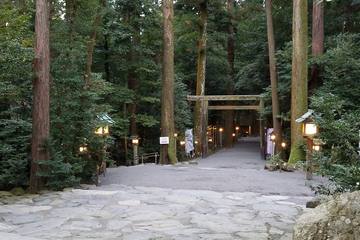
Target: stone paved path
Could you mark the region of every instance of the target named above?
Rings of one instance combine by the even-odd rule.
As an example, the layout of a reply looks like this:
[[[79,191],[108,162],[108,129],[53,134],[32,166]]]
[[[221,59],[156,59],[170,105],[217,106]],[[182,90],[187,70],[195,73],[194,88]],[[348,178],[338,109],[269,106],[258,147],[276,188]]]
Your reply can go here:
[[[211,240],[243,239],[264,240],[271,239],[290,240],[295,219],[303,210],[305,202],[311,198],[311,193],[306,187],[300,188],[304,191],[287,189],[291,177],[297,179],[299,174],[269,173],[259,167],[264,164],[254,154],[251,145],[243,144],[236,149],[226,152],[221,152],[197,165],[161,166],[146,166],[112,169],[101,187],[86,186],[87,189],[68,189],[62,192],[51,192],[40,195],[29,195],[25,197],[6,196],[3,192],[0,201],[0,239],[9,240],[60,239],[111,239],[148,240],[153,239],[172,240],[194,240],[198,239]],[[233,178],[236,174],[231,171],[239,171],[240,175],[247,171],[252,175],[256,172],[259,179],[265,176],[265,182],[278,177],[270,190],[259,188],[258,182],[252,182],[247,178],[240,179]],[[136,182],[124,181],[124,185],[114,182],[135,171],[144,173],[132,177]],[[244,155],[248,151],[248,157],[243,162],[237,157],[241,149]],[[162,181],[155,175],[166,171],[171,174],[165,174]],[[300,186],[304,186],[304,181],[299,179],[291,181]],[[174,188],[165,187],[168,182],[175,182]],[[213,182],[227,180],[223,183],[213,186]],[[190,177],[199,182],[191,184]],[[234,156],[226,162],[229,154]],[[272,186],[268,181],[263,184]],[[224,184],[229,186],[223,190]],[[252,156],[254,162],[248,158]],[[180,186],[183,179],[184,185]],[[247,189],[252,191],[241,191]]]

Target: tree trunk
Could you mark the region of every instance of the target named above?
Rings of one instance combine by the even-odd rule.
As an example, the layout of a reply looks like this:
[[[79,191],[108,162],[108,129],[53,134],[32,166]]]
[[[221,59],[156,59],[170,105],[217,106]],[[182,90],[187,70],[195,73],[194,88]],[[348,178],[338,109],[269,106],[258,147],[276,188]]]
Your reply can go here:
[[[104,42],[104,67],[105,79],[107,82],[111,82],[111,77],[110,60],[110,45],[109,47],[110,40],[110,36],[108,32],[106,31],[105,30],[103,34]],[[108,3],[106,0],[103,2],[103,6],[106,11],[108,8]],[[104,27],[104,29],[108,22],[109,22],[107,18],[104,18],[103,23]]]
[[[136,72],[137,68],[136,66],[139,60],[136,48],[139,46],[140,42],[140,28],[136,22],[132,21],[131,22],[131,17],[137,13],[131,12],[129,12],[129,23],[134,27],[134,31],[130,42],[130,49],[128,55],[128,63],[130,67],[129,66],[128,75],[128,88],[134,92],[135,96],[135,98],[133,102],[128,105],[128,107],[130,118],[130,135],[133,137],[137,137],[138,135],[136,119],[137,107],[137,100],[136,98],[137,92],[139,85],[138,77]]]
[[[197,69],[196,90],[196,95],[200,96],[204,96],[205,94],[206,66],[206,55],[207,33],[207,20],[208,16],[207,5],[207,0],[206,0],[199,3],[200,16],[200,20],[199,25],[200,35],[198,41]],[[202,111],[202,103],[198,100],[195,105],[195,117],[194,115],[195,123],[195,140],[199,142],[196,146],[196,153],[202,153],[203,145],[208,143],[202,141],[202,129],[204,129],[203,124],[207,124],[204,121]]]
[[[128,88],[134,91],[135,95],[135,97],[134,102],[128,104],[128,108],[130,117],[130,134],[132,137],[136,137],[138,133],[137,132],[136,113],[137,111],[136,94],[138,87],[138,81],[135,69],[130,69],[130,71],[128,74]],[[131,63],[134,64],[134,59],[132,56],[131,59],[132,62],[128,62],[131,64]]]
[[[36,0],[35,32],[36,37],[35,48],[34,71],[35,76],[33,83],[33,97],[32,120],[32,155],[30,177],[30,192],[35,193],[41,188],[41,178],[37,176],[40,168],[38,162],[50,159],[49,158],[49,152],[45,145],[46,142],[49,137],[50,125],[49,111],[50,101],[49,91],[50,65],[49,31],[50,24],[49,19],[49,2],[46,0]]]
[[[124,158],[127,166],[131,165],[131,161],[129,161],[128,156],[128,133],[127,131],[124,135],[124,154],[125,154]],[[126,119],[127,119],[127,105],[125,102],[123,105],[123,118]]]
[[[269,55],[269,65],[271,85],[272,95],[272,111],[273,123],[274,133],[276,137],[275,143],[275,153],[278,153],[281,149],[282,135],[282,131],[280,122],[278,117],[280,113],[279,106],[278,90],[277,87],[278,84],[276,64],[275,49],[275,44],[273,24],[272,11],[272,0],[266,0],[265,5],[266,9],[267,23],[268,47]]]
[[[175,149],[174,126],[174,44],[173,21],[173,0],[163,0],[162,6],[163,8],[163,63],[162,82],[161,115],[161,137],[169,137],[169,145],[161,145],[160,158],[160,164],[175,164],[177,160]]]
[[[66,0],[65,3],[65,10],[66,8],[65,15],[65,19],[67,23],[69,34],[69,45],[70,51],[68,51],[67,56],[70,57],[71,51],[73,47],[75,31],[75,27],[74,25],[76,12],[76,8],[75,1],[77,0]]]
[[[26,4],[25,0],[16,0],[15,2],[16,6],[20,11],[21,13],[25,13],[26,9]]]
[[[349,1],[351,0],[347,1],[347,5],[345,6],[344,13],[345,16],[343,30],[345,32],[352,32],[354,27],[355,22],[356,23],[354,14],[359,11],[360,11],[360,3],[358,3],[355,1]]]
[[[312,32],[312,56],[314,57],[318,57],[322,55],[324,51],[324,0],[313,0],[313,5]],[[313,92],[317,87],[321,85],[320,72],[321,68],[317,64],[313,64],[311,72],[311,78],[309,84],[309,89],[310,93],[314,93]]]
[[[108,34],[104,34],[104,43],[105,59],[104,64],[105,80],[108,82],[112,81],[111,80],[110,60],[110,53],[109,40],[109,36]]]
[[[290,163],[294,163],[305,158],[305,154],[301,147],[303,143],[302,129],[302,125],[296,122],[295,120],[305,113],[308,107],[308,84],[307,80],[308,74],[308,68],[307,64],[308,56],[308,28],[307,23],[308,19],[307,14],[307,9],[308,5],[306,0],[293,0],[293,48],[292,71],[291,107],[291,151],[289,161]]]
[[[69,27],[73,27],[74,20],[75,16],[75,0],[65,0],[65,20],[68,22],[69,26]]]
[[[234,0],[227,0],[227,9],[229,18],[228,33],[227,55],[229,67],[229,78],[227,84],[227,94],[230,95],[234,94],[234,70],[235,48],[235,34],[233,22],[234,16]],[[224,142],[225,147],[231,147],[233,144],[233,140],[234,140],[232,135],[235,131],[234,126],[234,111],[228,110],[224,112],[225,127],[224,125],[224,133],[225,137]]]
[[[90,38],[87,44],[87,49],[86,62],[84,78],[85,82],[85,89],[89,87],[91,85],[92,71],[93,55],[96,43],[97,34],[98,28],[101,23],[102,19],[103,10],[105,6],[106,0],[100,0],[98,9],[93,23],[93,27],[92,31],[90,35]]]

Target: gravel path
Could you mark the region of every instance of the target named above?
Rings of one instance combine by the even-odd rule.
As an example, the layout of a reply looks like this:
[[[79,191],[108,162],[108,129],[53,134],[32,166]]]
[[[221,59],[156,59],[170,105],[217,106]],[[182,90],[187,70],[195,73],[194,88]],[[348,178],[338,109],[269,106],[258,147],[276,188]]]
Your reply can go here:
[[[67,189],[62,192],[49,192],[38,195],[30,195],[18,197],[0,191],[0,239],[8,240],[75,239],[175,240],[195,240],[199,239],[210,240],[214,239],[225,240],[240,239],[267,240],[271,239],[290,240],[292,236],[292,228],[296,218],[303,212],[305,202],[311,198],[312,194],[304,185],[304,178],[302,173],[268,172],[263,170],[264,162],[258,156],[256,144],[244,142],[233,149],[219,152],[207,159],[199,161],[199,165],[156,166],[150,165],[110,169],[107,176],[100,187],[86,186],[82,189]]]
[[[161,166],[153,164],[140,165],[133,167],[124,167],[108,169],[107,173],[107,177],[103,180],[102,185],[115,184],[122,184],[130,186],[143,186],[167,188],[178,189],[190,189],[219,191],[250,192],[272,195],[301,196],[313,196],[309,188],[305,186],[304,173],[300,172],[270,172],[264,169],[265,161],[261,159],[257,142],[248,141],[244,141],[234,147],[235,148],[221,150],[205,159],[200,159],[197,165],[187,164],[179,164],[176,166]]]

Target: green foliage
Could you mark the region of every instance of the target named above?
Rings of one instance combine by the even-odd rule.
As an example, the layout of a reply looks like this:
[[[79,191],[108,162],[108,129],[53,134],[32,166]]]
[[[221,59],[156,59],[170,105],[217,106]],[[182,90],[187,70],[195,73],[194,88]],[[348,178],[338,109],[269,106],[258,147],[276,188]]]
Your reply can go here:
[[[187,102],[186,98],[189,93],[186,88],[186,85],[179,80],[176,80],[175,85],[175,122],[176,130],[184,133],[187,128],[191,128],[192,124],[192,120],[191,115],[189,103]]]
[[[317,59],[317,63],[325,67],[323,75],[324,81],[324,85],[321,90],[321,91],[334,94],[344,100],[343,106],[345,110],[358,109],[360,105],[360,101],[359,97],[360,93],[360,89],[358,76],[360,75],[360,60],[359,58],[360,50],[359,46],[360,42],[360,34],[340,34],[340,35],[333,37],[328,40],[328,44],[330,48],[323,57]]]
[[[16,186],[23,186],[27,185],[28,179],[29,159],[30,142],[31,126],[29,122],[21,120],[1,120],[0,125],[0,189],[9,189]]]
[[[84,24],[91,26],[96,13],[93,10],[98,8],[98,1],[80,1],[77,3],[85,8],[78,9],[74,19],[74,23],[66,22],[61,18],[57,18],[52,21],[52,34],[54,37],[51,43],[53,59],[51,65],[52,67],[51,72],[53,80],[51,87],[51,140],[48,145],[51,151],[49,160],[42,163],[43,166],[41,174],[46,178],[48,187],[58,189],[76,184],[82,181],[91,181],[94,177],[96,170],[96,165],[100,163],[104,157],[103,152],[105,141],[94,134],[95,129],[103,124],[96,118],[99,114],[111,111],[111,107],[106,100],[106,96],[114,91],[111,83],[104,81],[101,74],[92,73],[90,86],[85,89],[84,73],[87,50],[87,42],[92,28],[81,28]],[[81,155],[78,148],[85,145],[87,146],[91,154],[87,155]]]
[[[359,111],[347,112],[344,108],[344,101],[335,95],[319,91],[316,95],[312,97],[312,107],[317,111],[316,120],[321,129],[320,136],[326,143],[327,148],[324,149],[328,154],[332,155],[332,162],[348,164],[355,163],[360,160],[357,151],[357,144],[359,140],[359,121],[360,115]]]
[[[65,187],[70,187],[80,183],[80,178],[75,177],[76,169],[75,164],[79,164],[79,161],[72,161],[77,163],[72,164],[65,159],[66,156],[61,152],[55,152],[53,148],[54,144],[47,146],[51,157],[48,161],[40,161],[39,164],[41,171],[37,175],[45,179],[46,185],[48,188],[56,190],[60,190]]]
[[[360,190],[360,165],[356,166],[349,166],[347,167],[343,165],[332,165],[330,169],[329,168],[327,173],[331,175],[331,179],[339,185],[342,191],[355,191]]]
[[[159,124],[159,120],[158,122],[153,116],[151,116],[144,114],[137,114],[137,122],[141,124],[142,126],[147,127],[152,127]]]
[[[236,37],[237,41],[236,57],[237,59],[235,67],[237,72],[236,77],[237,84],[236,85],[237,90],[243,94],[261,94],[263,90],[268,84],[266,81],[266,71],[259,71],[259,69],[265,69],[267,62],[265,57],[267,53],[266,17],[264,9],[259,1],[244,1],[239,9],[237,16],[238,18],[237,33]]]
[[[285,164],[285,162],[281,156],[281,154],[279,153],[271,156],[267,159],[267,163],[273,166],[280,167],[284,164]]]
[[[314,189],[317,193],[324,194],[328,195],[348,191],[356,191],[360,190],[360,164],[353,165],[331,164],[329,158],[324,156],[317,158],[317,162],[320,163],[320,168],[317,173],[328,176],[331,182],[325,185],[325,184],[318,186]]]
[[[30,14],[20,12],[18,9],[12,7],[9,1],[0,5],[0,189],[8,189],[17,186],[26,186],[28,181],[30,154],[31,125],[30,120],[31,90],[30,86],[32,77],[31,64],[33,56],[32,43],[32,32],[30,29]]]
[[[358,78],[360,71],[360,61],[358,57],[360,52],[359,44],[360,38],[359,34],[341,34],[329,39],[329,44],[330,48],[323,57],[316,59],[316,62],[324,66],[323,77],[324,84],[311,99],[311,106],[316,112],[315,119],[320,127],[320,136],[326,143],[323,149],[323,157],[320,159],[321,173],[329,176],[339,187],[338,191],[355,190],[359,189],[358,183],[360,179],[359,178],[360,157],[358,153],[358,148],[360,124],[360,104],[359,100],[360,92],[360,87],[358,83]]]

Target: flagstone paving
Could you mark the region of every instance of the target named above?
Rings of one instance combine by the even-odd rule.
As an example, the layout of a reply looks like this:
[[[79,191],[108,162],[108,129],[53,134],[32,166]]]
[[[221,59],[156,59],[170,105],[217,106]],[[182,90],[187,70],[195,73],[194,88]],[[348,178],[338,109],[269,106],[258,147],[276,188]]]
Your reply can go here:
[[[303,211],[303,206],[293,202],[306,201],[309,197],[295,197],[265,195],[249,192],[219,192],[204,190],[175,190],[162,188],[144,187],[132,187],[121,185],[110,185],[99,188],[92,186],[88,190],[76,189],[70,189],[63,192],[49,193],[38,195],[30,195],[20,198],[12,197],[2,198],[2,204],[0,208],[0,239],[15,239],[19,240],[44,239],[127,239],[131,240],[152,239],[259,239],[291,239],[292,227],[296,218]]]
[[[245,179],[236,179],[231,171],[238,169],[242,166],[249,171],[257,169],[259,178],[269,173],[253,165],[249,160],[235,166],[225,162],[220,163],[212,160],[214,158],[223,159],[228,152],[221,152],[198,165],[160,166],[150,169],[146,166],[112,169],[101,187],[85,186],[81,189],[66,189],[61,192],[46,192],[40,195],[12,196],[7,193],[0,193],[0,238],[5,240],[78,239],[169,240],[192,240],[201,239],[208,240],[217,239],[222,240],[233,239],[266,240],[271,239],[288,240],[292,239],[292,230],[295,220],[304,209],[304,205],[312,196],[310,191],[306,187],[302,192],[289,190],[287,181],[291,178],[281,173],[273,173],[283,178],[283,185],[280,180],[272,184],[279,184],[268,191]],[[174,180],[174,188],[164,186],[164,182],[172,182],[174,175],[165,175],[163,182],[154,180],[152,175],[158,173],[159,169],[176,174],[179,170],[190,173],[194,178],[205,177],[196,184],[191,185],[183,179],[185,185],[181,187],[181,179]],[[115,174],[126,174],[126,171],[140,171],[143,167],[143,174],[136,175],[137,180],[134,184],[124,181],[126,185],[117,183]],[[215,180],[205,175],[216,170],[218,179],[225,179],[229,186],[225,188],[220,184],[213,187]],[[244,189],[236,185],[249,185]],[[298,185],[305,185],[302,178],[302,184],[299,179]],[[234,167],[223,168],[227,164]],[[259,166],[264,163],[257,160]],[[147,180],[153,180],[150,184]],[[296,178],[297,174],[291,175]],[[236,162],[233,158],[232,163]]]

